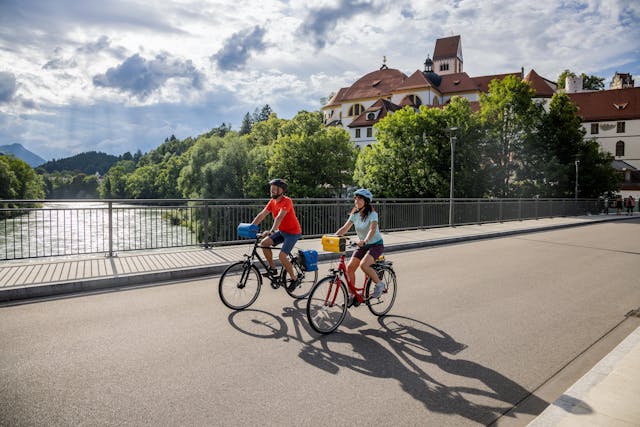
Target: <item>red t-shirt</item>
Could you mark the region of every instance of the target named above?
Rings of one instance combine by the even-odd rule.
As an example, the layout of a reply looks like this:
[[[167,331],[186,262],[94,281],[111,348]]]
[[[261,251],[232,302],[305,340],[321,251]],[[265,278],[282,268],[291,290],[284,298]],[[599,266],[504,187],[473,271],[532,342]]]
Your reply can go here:
[[[301,227],[294,211],[292,199],[286,196],[282,196],[280,200],[272,199],[269,202],[266,207],[267,211],[272,213],[274,220],[282,209],[286,209],[287,213],[285,215],[278,228],[281,231],[292,234],[301,234]]]

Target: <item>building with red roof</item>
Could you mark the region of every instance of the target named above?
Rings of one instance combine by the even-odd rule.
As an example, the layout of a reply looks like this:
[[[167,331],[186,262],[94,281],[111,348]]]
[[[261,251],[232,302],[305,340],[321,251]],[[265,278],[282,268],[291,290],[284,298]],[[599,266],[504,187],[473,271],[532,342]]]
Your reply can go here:
[[[463,59],[461,43],[461,37],[457,35],[436,40],[432,60],[429,56],[425,61],[423,70],[417,70],[408,76],[399,70],[389,68],[384,61],[380,69],[367,74],[358,79],[352,86],[340,89],[322,109],[326,126],[341,126],[349,132],[354,143],[359,146],[370,145],[376,141],[373,125],[390,113],[406,106],[417,109],[423,105],[440,108],[448,103],[453,96],[463,96],[469,100],[474,111],[479,109],[480,94],[488,92],[489,83],[495,79],[503,79],[511,74],[530,82],[538,98],[550,98],[557,89],[555,83],[540,76],[533,70],[525,77],[524,70],[517,72],[475,77],[470,77],[463,69]]]

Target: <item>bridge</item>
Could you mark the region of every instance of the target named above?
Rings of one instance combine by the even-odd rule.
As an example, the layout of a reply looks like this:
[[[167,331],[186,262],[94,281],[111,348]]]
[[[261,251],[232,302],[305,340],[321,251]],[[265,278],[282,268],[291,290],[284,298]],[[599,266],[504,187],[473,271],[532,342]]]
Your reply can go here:
[[[399,295],[391,315],[378,319],[362,308],[353,309],[337,333],[320,337],[308,328],[303,303],[291,300],[285,293],[264,288],[254,307],[241,312],[231,312],[216,299],[217,272],[246,252],[247,245],[123,254],[111,258],[89,255],[78,258],[10,261],[0,264],[0,279],[4,302],[0,312],[0,378],[1,424],[157,424],[242,425],[246,424],[313,425],[343,424],[444,425],[577,425],[618,420],[639,424],[636,408],[640,354],[638,264],[639,217],[589,215],[384,233],[389,256],[399,274]],[[299,246],[320,249],[317,239],[302,240]],[[322,272],[332,260],[330,254],[323,254]]]

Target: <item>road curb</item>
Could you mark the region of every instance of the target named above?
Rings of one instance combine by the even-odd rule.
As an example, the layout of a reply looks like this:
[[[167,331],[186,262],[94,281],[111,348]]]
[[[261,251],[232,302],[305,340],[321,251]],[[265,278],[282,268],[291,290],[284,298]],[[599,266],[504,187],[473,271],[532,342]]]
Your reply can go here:
[[[97,291],[111,290],[152,284],[149,282],[163,282],[214,275],[222,273],[230,263],[207,266],[190,267],[172,270],[157,271],[79,280],[64,282],[59,282],[8,288],[0,288],[0,303],[4,303]],[[444,238],[432,240],[424,240],[388,245],[384,247],[386,253],[452,244],[471,241],[505,237],[522,234],[528,234],[567,228],[572,228],[600,223],[634,219],[636,217],[631,216],[623,218],[614,216],[610,218],[599,218],[579,223],[559,224],[526,229],[502,231]],[[322,252],[318,254],[318,261],[329,261],[338,259],[341,254]]]

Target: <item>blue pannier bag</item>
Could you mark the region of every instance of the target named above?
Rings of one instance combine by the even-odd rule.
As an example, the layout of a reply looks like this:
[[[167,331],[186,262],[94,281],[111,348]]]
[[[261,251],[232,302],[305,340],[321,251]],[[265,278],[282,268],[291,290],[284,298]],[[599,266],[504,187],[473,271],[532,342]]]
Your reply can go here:
[[[298,250],[298,259],[301,266],[303,270],[308,271],[314,271],[318,270],[318,252],[314,250]]]
[[[237,228],[238,234],[241,237],[253,239],[257,239],[257,233],[259,230],[259,226],[254,224],[246,223],[240,223]]]

